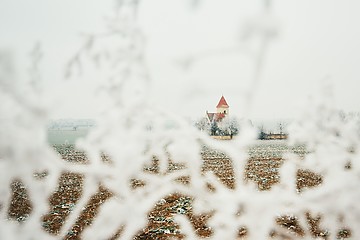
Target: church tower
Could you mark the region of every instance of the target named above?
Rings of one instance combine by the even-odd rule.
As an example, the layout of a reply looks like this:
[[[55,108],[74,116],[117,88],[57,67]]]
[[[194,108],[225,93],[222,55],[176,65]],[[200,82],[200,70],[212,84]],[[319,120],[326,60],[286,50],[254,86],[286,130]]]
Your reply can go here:
[[[229,106],[226,101],[224,97],[225,96],[222,96],[219,102],[216,107],[217,109],[217,113],[220,114],[224,114],[226,117],[229,113]]]

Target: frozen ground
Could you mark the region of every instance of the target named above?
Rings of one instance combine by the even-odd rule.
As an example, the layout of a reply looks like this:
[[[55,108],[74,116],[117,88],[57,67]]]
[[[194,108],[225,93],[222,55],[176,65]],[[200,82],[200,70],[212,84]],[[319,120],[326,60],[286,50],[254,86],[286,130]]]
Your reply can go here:
[[[306,154],[305,145],[289,146],[288,147],[287,140],[257,140],[255,144],[249,148],[248,153],[250,157],[263,157],[261,158],[270,157],[283,157],[284,154],[290,152],[295,153],[302,157]],[[75,144],[76,140],[86,137],[90,130],[90,128],[80,128],[75,130],[68,129],[64,130],[48,130],[48,141],[50,145],[71,144],[69,145]],[[214,158],[223,157],[221,152],[211,150],[211,156],[207,156]]]

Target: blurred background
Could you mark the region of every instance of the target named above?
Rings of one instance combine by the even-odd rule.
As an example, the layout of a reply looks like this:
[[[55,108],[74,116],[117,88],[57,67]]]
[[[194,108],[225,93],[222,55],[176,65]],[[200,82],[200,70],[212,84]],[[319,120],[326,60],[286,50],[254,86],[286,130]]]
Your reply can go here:
[[[206,110],[213,111],[221,95],[225,96],[230,106],[232,114],[252,119],[254,122],[288,120],[295,118],[299,106],[312,94],[316,94],[323,81],[332,86],[337,107],[347,112],[359,112],[360,96],[356,93],[359,86],[360,39],[359,16],[360,3],[355,0],[340,1],[332,0],[305,1],[285,0],[271,1],[269,9],[264,9],[262,1],[213,1],[154,0],[139,2],[138,23],[144,37],[145,51],[144,59],[150,76],[149,101],[160,108],[194,121],[204,116]],[[114,1],[60,0],[49,1],[39,0],[28,1],[14,0],[0,0],[0,48],[11,53],[16,69],[16,78],[21,85],[21,79],[27,78],[32,61],[30,55],[33,49],[38,45],[42,56],[38,66],[41,77],[40,85],[43,90],[43,100],[52,107],[51,118],[96,118],[98,106],[101,102],[95,93],[102,76],[93,69],[79,72],[69,79],[65,79],[65,68],[69,61],[82,45],[85,37],[89,34],[103,34],[109,27],[108,20],[116,8]],[[270,35],[265,48],[258,83],[253,85],[258,47],[256,27],[262,28],[266,26]],[[247,95],[250,91],[252,98],[251,108],[245,108],[249,105]],[[262,17],[267,25],[259,22]]]

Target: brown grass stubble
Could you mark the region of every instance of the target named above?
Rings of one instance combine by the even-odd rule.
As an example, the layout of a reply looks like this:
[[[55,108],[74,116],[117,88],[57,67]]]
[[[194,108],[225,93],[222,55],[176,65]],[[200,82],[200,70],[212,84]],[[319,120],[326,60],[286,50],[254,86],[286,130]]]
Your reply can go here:
[[[161,199],[148,214],[148,225],[136,235],[133,239],[182,239],[186,236],[181,234],[179,227],[173,220],[174,214],[184,214],[190,221],[198,237],[209,237],[213,232],[207,225],[207,220],[212,217],[210,213],[195,215],[192,210],[190,197],[174,193]],[[78,173],[65,172],[60,177],[57,190],[49,197],[50,208],[48,213],[43,216],[42,223],[44,230],[53,235],[57,235],[73,208],[81,197],[84,177]],[[280,158],[249,158],[245,168],[245,180],[256,182],[260,191],[268,190],[275,184],[279,182],[279,175],[278,171],[284,160]],[[81,234],[86,227],[91,225],[99,210],[102,203],[112,197],[112,193],[106,188],[99,186],[98,192],[93,195],[88,201],[74,225],[70,229],[64,239],[81,239]],[[8,212],[9,218],[21,222],[31,213],[32,204],[28,196],[25,185],[19,180],[15,180],[11,186],[13,194]],[[203,158],[203,172],[212,171],[226,187],[233,189],[235,185],[234,173],[230,159],[224,158]],[[298,169],[297,174],[297,180],[296,185],[299,192],[311,187],[318,186],[322,181],[321,176],[308,170]],[[285,215],[275,219],[277,225],[298,236],[304,236],[305,230],[299,224],[296,216],[289,216]],[[328,238],[328,233],[319,227],[321,216],[313,216],[309,213],[305,213],[311,234],[314,237]],[[64,160],[82,163],[86,162],[86,157],[81,153],[70,148],[65,151],[59,151]],[[291,235],[274,230],[270,235],[282,239],[291,239]],[[151,166],[146,170],[157,174],[158,170],[156,157],[154,157]],[[337,237],[350,237],[350,230],[342,229],[337,233]],[[144,182],[135,179],[130,183],[135,188],[144,186]],[[244,227],[239,230],[239,237],[245,237],[248,230]],[[177,180],[185,184],[189,184],[190,178],[185,176]],[[122,225],[111,239],[115,239],[121,235]],[[174,165],[169,166],[169,171],[183,167]],[[179,203],[184,210],[179,213]],[[110,161],[107,157],[103,155],[104,161]],[[182,205],[186,201],[186,208]],[[209,186],[210,191],[215,189]]]

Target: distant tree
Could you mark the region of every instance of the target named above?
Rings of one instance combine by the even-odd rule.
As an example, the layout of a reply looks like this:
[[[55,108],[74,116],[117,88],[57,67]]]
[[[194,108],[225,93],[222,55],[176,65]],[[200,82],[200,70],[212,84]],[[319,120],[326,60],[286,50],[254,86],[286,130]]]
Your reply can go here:
[[[219,129],[217,124],[214,120],[211,124],[210,131],[210,135],[213,136],[218,134],[219,133]]]
[[[266,139],[266,134],[264,130],[263,126],[261,126],[259,133],[258,139],[262,140]]]
[[[220,135],[227,136],[231,136],[231,137],[238,134],[239,130],[239,124],[236,118],[226,117],[218,124],[218,126]]]
[[[208,133],[210,132],[210,124],[209,124],[207,119],[204,117],[202,118],[198,121],[195,123],[195,127],[201,131]]]

